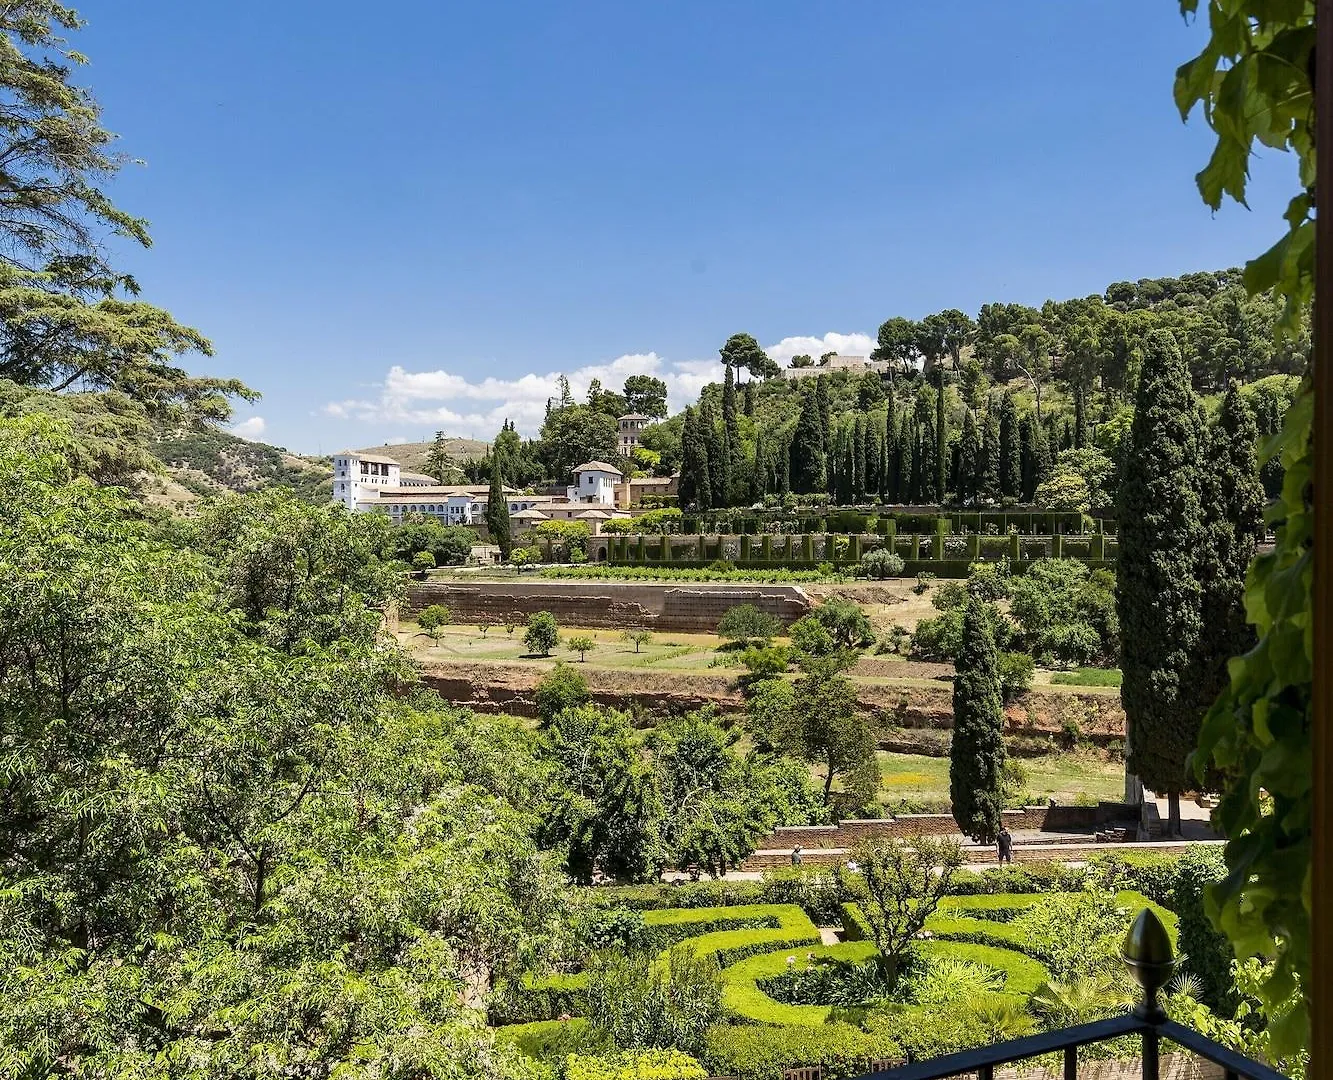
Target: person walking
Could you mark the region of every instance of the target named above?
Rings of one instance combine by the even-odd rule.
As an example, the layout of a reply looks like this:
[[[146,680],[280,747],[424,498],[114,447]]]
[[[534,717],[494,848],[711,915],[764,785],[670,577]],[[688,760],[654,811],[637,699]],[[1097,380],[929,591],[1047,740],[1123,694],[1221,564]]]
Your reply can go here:
[[[794,847],[791,854],[791,862],[792,866],[797,866],[801,865],[802,848],[799,845]]]
[[[997,837],[997,844],[998,860],[1001,864],[1013,862],[1012,848],[1013,844],[1013,837],[1006,827],[1002,827]]]

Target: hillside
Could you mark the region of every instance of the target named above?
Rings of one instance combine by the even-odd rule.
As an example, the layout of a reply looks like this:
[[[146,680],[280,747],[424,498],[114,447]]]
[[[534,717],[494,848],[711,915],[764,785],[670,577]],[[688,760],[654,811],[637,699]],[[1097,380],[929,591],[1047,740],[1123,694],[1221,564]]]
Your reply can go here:
[[[416,442],[392,444],[360,448],[357,452],[387,457],[399,462],[406,470],[426,473],[429,455],[433,446],[433,442]],[[454,437],[446,437],[447,452],[456,463],[484,457],[489,449],[489,444],[483,441]]]
[[[314,503],[330,499],[331,466],[326,459],[306,458],[265,443],[246,440],[220,430],[198,431],[176,430],[162,433],[149,446],[150,452],[167,467],[167,482],[150,483],[147,488],[156,501],[181,504],[197,498],[228,491],[243,492],[281,486]]]

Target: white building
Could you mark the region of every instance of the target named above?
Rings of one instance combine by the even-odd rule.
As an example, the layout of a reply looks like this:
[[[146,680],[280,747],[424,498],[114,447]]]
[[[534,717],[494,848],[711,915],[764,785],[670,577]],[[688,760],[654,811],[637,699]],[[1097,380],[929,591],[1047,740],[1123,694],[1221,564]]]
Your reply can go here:
[[[841,371],[849,371],[855,373],[875,372],[881,374],[890,370],[893,362],[886,360],[874,360],[861,356],[835,354],[824,361],[816,361],[814,365],[802,368],[787,368],[782,372],[787,379],[798,379]]]
[[[572,503],[589,503],[610,507],[616,506],[616,489],[622,479],[622,473],[612,465],[597,461],[589,461],[574,468],[574,485],[567,488],[567,500]]]
[[[396,460],[386,457],[349,451],[344,451],[334,456],[333,498],[354,511],[359,501],[387,488],[397,489],[402,486],[401,466]]]
[[[640,438],[642,430],[651,423],[651,418],[641,414],[626,414],[618,418],[618,452],[625,457],[629,457],[633,450],[640,445]]]

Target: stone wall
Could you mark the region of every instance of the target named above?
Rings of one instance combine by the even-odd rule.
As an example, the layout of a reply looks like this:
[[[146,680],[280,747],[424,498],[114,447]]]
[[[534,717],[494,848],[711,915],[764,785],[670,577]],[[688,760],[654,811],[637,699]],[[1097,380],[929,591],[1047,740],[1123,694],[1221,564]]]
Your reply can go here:
[[[1098,854],[1136,852],[1147,852],[1180,855],[1197,845],[1222,845],[1225,841],[1179,841],[1120,843],[1113,842],[1016,844],[1013,850],[1014,862],[1082,862]],[[759,849],[746,858],[739,869],[750,872],[789,867],[791,847],[784,849]],[[852,848],[821,847],[817,848],[803,848],[802,865],[838,865],[850,858]],[[997,861],[994,847],[966,844],[963,848],[964,860],[971,865],[993,864]]]
[[[747,602],[777,617],[785,627],[807,613],[813,605],[800,586],[707,584],[684,586],[611,582],[558,582],[545,580],[513,583],[413,582],[408,588],[402,612],[407,618],[432,602],[449,606],[456,622],[471,622],[486,617],[499,624],[511,619],[524,624],[533,613],[549,610],[561,624],[592,628],[626,628],[635,627],[672,632],[713,632],[726,610]]]
[[[755,844],[758,849],[789,849],[798,844],[807,849],[848,849],[863,840],[892,838],[904,839],[916,836],[957,835],[958,827],[951,814],[907,814],[888,819],[850,820],[828,826],[780,827]],[[1137,808],[1121,803],[1102,802],[1094,806],[1032,806],[1003,811],[1004,824],[1011,830],[1060,831],[1091,829],[1115,821],[1138,820]]]

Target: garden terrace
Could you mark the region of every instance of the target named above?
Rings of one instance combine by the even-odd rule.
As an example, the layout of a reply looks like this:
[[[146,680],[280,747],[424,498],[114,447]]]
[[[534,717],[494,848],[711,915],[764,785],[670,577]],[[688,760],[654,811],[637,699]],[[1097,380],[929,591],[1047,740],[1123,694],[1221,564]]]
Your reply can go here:
[[[950,532],[947,520],[940,517],[933,532],[904,534],[834,533],[699,534],[695,535],[645,534],[592,537],[588,542],[588,560],[615,566],[647,566],[701,569],[721,560],[739,570],[774,570],[812,571],[824,564],[840,567],[854,567],[868,551],[887,547],[904,560],[904,576],[929,571],[941,577],[965,577],[972,563],[1007,559],[1015,572],[1023,572],[1031,563],[1048,558],[1079,560],[1095,568],[1114,565],[1119,545],[1114,535],[1101,531],[1026,535],[1016,532],[1000,535]]]

